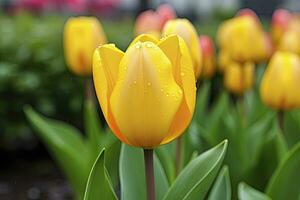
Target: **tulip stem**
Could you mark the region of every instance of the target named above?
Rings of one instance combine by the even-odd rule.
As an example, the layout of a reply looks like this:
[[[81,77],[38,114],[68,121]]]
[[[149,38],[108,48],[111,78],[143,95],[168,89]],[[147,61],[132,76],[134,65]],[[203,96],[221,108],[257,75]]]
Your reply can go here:
[[[279,128],[280,128],[282,133],[284,133],[284,111],[283,110],[279,110],[277,113],[277,116]]]
[[[181,158],[182,142],[182,137],[179,137],[176,141],[176,158],[175,162],[176,170],[176,175],[178,175],[180,171],[181,165]]]
[[[88,101],[92,101],[93,99],[93,84],[90,78],[84,78],[83,82],[85,95],[85,100]]]
[[[144,153],[145,169],[146,180],[147,194],[147,199],[150,200],[155,200],[155,189],[154,174],[153,157],[153,149],[144,149]]]

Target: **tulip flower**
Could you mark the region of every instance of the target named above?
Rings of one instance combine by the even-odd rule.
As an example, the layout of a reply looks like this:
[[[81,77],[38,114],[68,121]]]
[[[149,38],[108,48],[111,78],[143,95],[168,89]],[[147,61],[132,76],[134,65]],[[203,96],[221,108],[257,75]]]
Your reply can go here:
[[[271,27],[271,33],[273,41],[277,44],[284,33],[287,30],[292,17],[291,13],[289,11],[282,9],[277,9],[273,14],[272,18]]]
[[[290,52],[284,51],[278,51],[272,57],[263,76],[260,87],[260,91],[261,97],[264,103],[269,106],[275,109],[280,110],[286,110],[300,107],[300,94],[299,90],[300,82],[300,58],[295,54]]]
[[[202,71],[203,77],[208,78],[212,77],[215,73],[216,69],[215,60],[215,52],[214,45],[212,40],[209,36],[205,35],[203,35],[199,37],[199,40],[200,46],[202,50],[202,59],[203,57]]]
[[[231,62],[226,68],[224,72],[224,84],[227,89],[234,94],[238,95],[242,95],[245,91],[251,88],[254,82],[254,75],[255,67],[253,63],[251,62],[247,62],[243,65],[240,64],[236,62]]]
[[[250,16],[245,15],[243,16],[239,16],[229,20],[225,21],[220,27],[217,34],[217,40],[220,48],[226,50],[226,51],[234,61],[241,62],[241,63],[249,61],[256,61],[261,55],[256,54],[262,51],[265,41],[265,35],[263,30],[254,18]]]
[[[224,72],[226,68],[230,63],[232,60],[229,53],[226,50],[220,49],[218,56],[218,69],[220,72]]]
[[[292,30],[289,30],[282,36],[278,45],[278,50],[288,51],[299,55],[300,57],[300,35],[297,31],[290,29]]]
[[[92,61],[93,53],[97,46],[106,43],[106,37],[104,33],[100,23],[96,18],[92,17],[75,17],[67,20],[64,29],[64,50],[65,54],[66,62],[70,70],[75,74],[83,76],[87,76],[91,75],[92,71]]]
[[[149,10],[142,12],[137,18],[135,24],[135,34],[136,36],[142,34],[149,34],[158,39],[160,38],[161,27],[160,16],[155,12],[151,10]]]
[[[159,15],[160,19],[160,29],[162,30],[164,26],[167,22],[168,21],[176,18],[176,13],[172,7],[168,4],[163,4],[161,5],[156,9],[156,13]]]
[[[194,70],[196,78],[199,78],[201,71],[202,56],[201,49],[199,45],[197,32],[191,22],[186,19],[174,19],[176,20],[171,20],[167,22],[163,29],[162,34],[164,36],[173,35],[171,34],[176,34],[183,38],[187,45],[193,62]]]
[[[196,91],[194,74],[192,61],[186,45],[183,39],[176,35],[171,35],[160,40],[159,41],[149,35],[140,35],[129,46],[125,53],[118,49],[112,44],[103,45],[96,49],[93,59],[93,70],[94,84],[98,98],[102,111],[109,126],[117,137],[125,143],[134,146],[150,149],[162,144],[168,143],[181,135],[188,125],[191,120],[194,111]]]

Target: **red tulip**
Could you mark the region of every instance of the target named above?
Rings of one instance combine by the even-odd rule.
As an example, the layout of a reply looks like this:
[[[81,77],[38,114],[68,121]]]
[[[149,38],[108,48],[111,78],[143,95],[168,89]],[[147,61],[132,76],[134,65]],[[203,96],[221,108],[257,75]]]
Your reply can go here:
[[[278,9],[273,13],[271,26],[272,32],[272,39],[277,43],[278,43],[280,39],[284,32],[288,29],[290,21],[291,21],[292,16],[290,12],[286,10],[282,9]]]

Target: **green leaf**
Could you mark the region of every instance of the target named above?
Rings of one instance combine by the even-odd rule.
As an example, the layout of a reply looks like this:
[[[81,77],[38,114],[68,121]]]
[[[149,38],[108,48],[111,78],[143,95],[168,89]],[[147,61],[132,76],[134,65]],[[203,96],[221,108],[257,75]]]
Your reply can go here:
[[[102,147],[101,143],[102,143],[104,139],[104,135],[99,125],[100,124],[100,120],[97,111],[96,113],[96,108],[94,104],[91,100],[87,100],[86,102],[85,100],[84,120],[85,130],[88,137],[88,141],[89,141],[91,149],[96,158],[102,148],[100,147]]]
[[[215,105],[214,105],[212,110],[209,113],[207,117],[207,122],[209,122],[205,128],[208,134],[203,134],[203,137],[210,143],[208,144],[214,145],[218,143],[221,139],[220,137],[221,125],[222,124],[221,122],[224,116],[224,114],[228,108],[229,106],[229,99],[228,94],[224,92],[225,93],[222,93]]]
[[[120,170],[121,198],[123,200],[146,200],[146,192],[145,171],[143,151],[141,148],[137,148],[128,146],[129,145],[122,144],[120,158],[120,165],[119,163]],[[155,155],[154,158],[155,184],[156,198],[157,200],[161,200],[167,191],[169,187],[167,178],[158,158]]]
[[[226,165],[221,171],[218,176],[210,193],[208,200],[221,200],[219,199],[226,200],[231,200],[231,185],[229,175],[228,168]]]
[[[66,176],[74,190],[76,194],[78,199],[82,199],[84,192],[85,186],[89,171],[89,163],[88,165],[89,157],[88,152],[82,137],[79,131],[73,127],[69,125],[62,122],[46,118],[40,115],[36,112],[30,107],[25,107],[24,111],[29,121],[36,131],[36,133],[41,139],[45,145],[64,172]]]
[[[95,162],[90,172],[86,187],[84,198],[84,200],[98,200],[103,199],[112,200],[116,200],[117,198],[114,192],[112,185],[111,185],[109,176],[107,171],[105,167],[105,155],[104,157],[105,150],[103,149],[100,153]]]
[[[168,144],[163,146],[162,146],[155,149],[155,151],[163,167],[168,179],[170,184],[175,180],[176,176],[175,162],[173,158],[172,157],[171,153],[166,147],[167,145],[171,145],[172,144]]]
[[[207,108],[209,100],[210,90],[211,85],[210,81],[205,81],[207,82],[203,82],[203,84],[200,88],[196,99],[196,103],[194,117],[193,117],[195,121],[201,121],[202,118],[206,116],[204,115],[206,111],[205,109]]]
[[[241,200],[270,200],[272,199],[265,194],[255,189],[244,183],[240,183],[238,187],[238,199]]]
[[[189,163],[181,172],[173,184],[170,188],[164,199],[165,200],[192,200],[196,199],[199,200],[204,199],[214,180],[221,166],[222,162],[224,158],[227,147],[227,139],[215,147],[207,151],[200,155]]]
[[[112,184],[113,186],[117,186],[119,182],[119,158],[121,146],[121,142],[118,140],[113,143],[106,148],[105,157],[105,166],[110,175]]]
[[[290,199],[295,199],[299,198],[300,190],[300,175],[299,171],[300,167],[300,142],[298,142],[294,147],[293,149],[288,152],[284,158],[280,163],[272,177],[268,185],[266,192],[271,198],[275,200]]]

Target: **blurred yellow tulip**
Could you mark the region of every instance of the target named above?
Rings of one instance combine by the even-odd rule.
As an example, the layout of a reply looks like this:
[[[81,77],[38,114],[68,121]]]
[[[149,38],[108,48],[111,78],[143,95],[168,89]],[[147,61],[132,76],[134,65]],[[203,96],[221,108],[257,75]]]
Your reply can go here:
[[[298,54],[300,57],[300,33],[299,33],[295,30],[291,29],[284,33],[280,40],[278,47],[278,50],[288,51],[294,53]]]
[[[296,108],[300,108],[300,94],[299,90],[300,82],[300,58],[296,54],[285,51],[279,51],[274,54],[269,63],[263,77],[260,87],[260,91],[261,97],[264,103],[272,108],[280,110],[284,110]]]
[[[202,52],[203,63],[202,66],[202,76],[205,78],[210,78],[214,75],[216,71],[215,50],[214,45],[212,40],[209,36],[205,35],[201,35],[199,38],[199,41]]]
[[[289,11],[282,9],[277,9],[273,14],[272,18],[271,27],[271,35],[274,42],[277,45],[286,30],[287,30],[292,17],[291,13]]]
[[[252,87],[254,82],[254,76],[255,68],[254,63],[250,62],[247,62],[243,65],[240,64],[236,62],[232,62],[225,68],[224,75],[224,84],[226,88],[227,89],[231,92],[236,95],[243,95],[244,92]]]
[[[83,76],[87,76],[91,75],[92,71],[92,61],[93,53],[96,47],[107,42],[106,37],[103,31],[102,27],[100,23],[96,18],[92,17],[73,17],[68,19],[65,25],[64,30],[64,51],[65,55],[66,63],[71,71],[76,74]]]
[[[164,36],[173,35],[171,34],[176,34],[183,38],[183,39],[186,43],[190,52],[191,57],[193,62],[194,70],[194,71],[196,78],[199,78],[201,72],[202,56],[201,48],[200,48],[198,40],[198,36],[195,28],[189,20],[185,19],[175,19],[167,22],[163,29],[162,34]]]
[[[247,15],[241,15],[243,16],[238,16],[229,20],[225,21],[220,27],[217,33],[217,40],[219,47],[227,52],[233,60],[239,62],[256,61],[260,57],[264,57],[260,54],[264,53],[263,51],[265,48],[265,35],[263,30],[260,25],[254,17]]]
[[[230,63],[232,61],[230,56],[228,52],[226,50],[220,49],[218,56],[218,69],[220,72],[224,72],[226,68]]]
[[[140,35],[129,46],[125,53],[120,50],[111,44],[103,45],[96,49],[93,60],[93,74],[96,91],[99,102],[106,120],[115,135],[123,142],[133,146],[148,148],[152,148],[169,142],[181,135],[188,125],[192,117],[194,111],[196,94],[196,87],[192,61],[186,45],[183,39],[176,35],[171,35],[159,41],[149,35]]]

